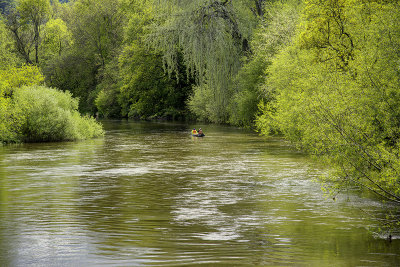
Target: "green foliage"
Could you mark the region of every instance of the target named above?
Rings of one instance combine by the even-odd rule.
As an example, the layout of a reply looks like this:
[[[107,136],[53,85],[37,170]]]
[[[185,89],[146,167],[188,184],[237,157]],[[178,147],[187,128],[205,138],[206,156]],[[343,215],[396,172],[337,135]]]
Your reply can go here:
[[[103,134],[102,128],[93,118],[85,117],[81,117],[77,110],[78,104],[78,100],[72,98],[70,93],[60,91],[42,86],[40,86],[45,79],[37,66],[24,66],[16,68],[11,68],[7,70],[0,70],[0,140],[2,143],[19,142],[33,142],[56,141],[84,139],[100,136]]]
[[[14,89],[23,86],[28,86],[32,85],[41,84],[44,82],[44,77],[42,73],[38,67],[34,66],[23,65],[20,67],[14,67],[4,70],[0,70],[0,93],[6,96],[11,96]]]
[[[161,52],[169,74],[179,74],[179,55],[182,55],[187,75],[195,77],[200,88],[204,86],[212,90],[214,96],[208,99],[210,106],[214,106],[217,113],[211,114],[207,112],[205,113],[213,116],[206,118],[216,122],[227,121],[228,117],[227,109],[231,95],[229,89],[231,80],[241,67],[240,57],[248,50],[248,40],[258,18],[253,15],[247,1],[209,1],[199,0],[190,2],[172,1],[160,1],[167,6],[161,5],[159,15],[153,25],[149,40],[155,48]],[[189,102],[196,100],[196,89],[194,95]],[[199,105],[195,103],[190,103],[191,108]],[[198,108],[191,111],[197,112]]]
[[[16,0],[16,10],[19,15],[16,20],[14,25],[12,25],[17,45],[19,49],[18,50],[22,56],[26,59],[26,63],[30,63],[34,62],[35,64],[39,64],[39,47],[41,42],[42,34],[42,29],[49,17],[51,9],[50,4],[50,0]],[[33,61],[30,57],[30,46],[34,47],[35,56]],[[24,35],[28,35],[31,36],[22,41],[21,37]]]
[[[188,101],[188,105],[191,111],[196,115],[199,120],[206,121],[206,120],[217,121],[217,123],[221,116],[222,115],[218,115],[218,111],[216,110],[217,106],[213,105],[213,101],[214,93],[210,87],[206,84],[194,87],[193,92]]]
[[[69,19],[69,26],[74,36],[76,48],[81,50],[76,52],[87,53],[96,57],[97,63],[99,66],[104,67],[113,57],[120,47],[122,39],[122,23],[125,21],[123,12],[120,8],[120,1],[116,0],[78,0],[73,3]]]
[[[129,65],[136,63],[128,63],[132,61],[131,56],[139,58],[141,56],[129,52],[139,41],[140,43],[144,33],[144,29],[151,19],[151,6],[143,1],[120,1],[121,9],[125,10],[125,15],[127,19],[126,24],[123,28],[123,36],[124,42],[121,43],[121,47],[125,47],[119,55],[106,65],[102,76],[103,78],[97,87],[98,93],[95,103],[100,115],[106,117],[115,117],[128,116],[130,107],[132,103],[128,92],[127,94],[121,93],[122,84],[124,79],[129,80],[130,76],[135,75],[134,68]],[[121,65],[118,61],[124,62]],[[124,91],[131,91],[128,89]],[[141,45],[144,46],[143,42]]]
[[[46,76],[47,84],[65,91],[69,90],[74,96],[81,99],[79,109],[83,112],[94,114],[97,110],[95,101],[99,92],[104,89],[111,92],[113,85],[112,81],[117,78],[114,72],[115,67],[122,46],[123,28],[125,20],[124,11],[121,7],[121,1],[114,0],[88,1],[80,0],[54,6],[57,17],[46,25],[46,35],[43,44],[47,57],[43,65],[43,70]],[[118,102],[113,100],[114,104]]]
[[[185,111],[184,102],[187,97],[189,90],[183,81],[178,82],[170,78],[164,71],[161,57],[150,50],[134,42],[130,47],[126,47],[120,59],[121,67],[121,72],[123,79],[123,86],[121,87],[120,102],[122,106],[122,116],[141,118],[156,117],[169,117],[172,119],[183,118]]]
[[[331,188],[333,193],[350,183],[362,186],[389,200],[400,202],[399,170],[400,104],[400,95],[398,89],[400,85],[400,74],[398,62],[400,61],[400,28],[396,22],[400,19],[400,7],[398,3],[367,2],[354,0],[307,1],[302,24],[295,43],[282,50],[269,67],[269,75],[265,88],[266,93],[273,101],[259,105],[263,110],[257,121],[260,131],[264,133],[279,132],[317,157],[324,160],[335,169],[329,178],[334,178],[337,183]]]
[[[264,11],[264,20],[259,24],[258,28],[254,31],[253,38],[250,43],[252,54],[245,58],[245,63],[234,79],[231,87],[233,96],[229,106],[229,123],[244,127],[249,127],[253,126],[258,110],[258,104],[262,98],[269,102],[268,96],[264,92],[263,84],[267,76],[267,68],[271,61],[279,51],[289,44],[294,36],[299,15],[299,5],[298,1],[278,1],[280,2],[266,3]]]
[[[48,0],[16,0],[17,5],[17,9],[21,16],[22,22],[26,24],[30,23],[34,24],[38,23],[39,25],[44,23],[50,11],[50,1]],[[33,25],[31,26],[35,26],[37,25]]]
[[[42,86],[27,86],[16,89],[13,97],[15,108],[22,110],[25,116],[25,119],[21,126],[19,133],[23,142],[37,142],[60,141],[85,139],[102,136],[103,132],[101,125],[96,122],[94,118],[86,117],[81,117],[77,110],[78,106],[78,100],[73,98],[70,93],[60,91]]]
[[[2,13],[3,14],[8,12],[10,8],[11,7],[15,4],[14,1],[16,0],[0,0],[0,13]]]
[[[117,118],[121,117],[121,106],[119,101],[120,97],[120,87],[121,87],[119,67],[116,59],[108,64],[107,64],[104,72],[105,74],[103,78],[101,83],[97,87],[98,92],[95,102],[96,106],[101,116],[108,118]]]
[[[1,117],[0,124],[0,141],[5,142],[14,142],[18,140],[18,135],[17,137],[16,132],[20,126],[20,122],[23,118],[22,114],[18,111],[13,108],[12,102],[10,98],[0,97],[0,119]]]
[[[186,79],[184,78],[169,77],[164,70],[161,55],[149,47],[145,41],[145,36],[149,33],[148,27],[153,21],[154,13],[154,8],[149,2],[143,1],[122,1],[121,6],[125,11],[127,22],[124,28],[124,39],[122,52],[118,55],[118,61],[115,59],[105,66],[104,71],[101,72],[102,80],[96,88],[100,91],[95,101],[101,115],[108,117],[121,116],[139,118],[147,118],[160,117],[174,119],[183,117],[186,113],[185,106],[185,101],[190,91],[190,87],[185,83]],[[178,73],[178,77],[182,74]]]
[[[16,56],[12,51],[13,51],[13,42],[11,34],[7,29],[7,28],[2,16],[0,14],[0,70],[4,70],[13,66],[18,62],[18,60]]]
[[[34,66],[22,66],[18,68],[14,67],[6,70],[0,70],[0,142],[15,142],[19,141],[20,137],[18,133],[25,118],[25,115],[21,109],[21,108],[14,105],[12,97],[15,89],[21,86],[27,86],[40,84],[44,81],[44,77],[38,68]]]
[[[244,127],[252,127],[256,114],[258,110],[257,105],[261,97],[261,92],[260,87],[264,81],[265,77],[265,72],[268,62],[265,56],[260,54],[262,53],[259,49],[258,53],[253,55],[244,65],[240,70],[234,80],[232,87],[232,92],[233,96],[230,102],[229,109],[229,122],[232,124]]]
[[[72,34],[63,20],[59,18],[55,19],[50,19],[46,24],[44,30],[44,35],[43,40],[41,46],[43,53],[44,60],[50,60],[56,57],[61,56],[66,49],[70,49],[73,43],[72,40]]]
[[[9,16],[8,27],[14,38],[15,47],[21,57],[29,64],[34,63],[41,67],[48,85],[65,91],[69,90],[74,96],[80,98],[80,111],[94,114],[98,111],[102,116],[113,117],[131,114],[135,116],[162,116],[168,113],[173,117],[187,114],[186,106],[196,97],[187,100],[192,91],[191,85],[196,79],[199,88],[204,85],[211,89],[214,97],[208,98],[210,109],[207,119],[220,122],[227,122],[230,116],[229,111],[233,97],[232,80],[242,65],[240,58],[249,51],[249,40],[261,14],[261,1],[240,0],[219,2],[202,0],[189,2],[128,0],[78,0],[63,4],[46,0],[19,0],[15,10]],[[241,93],[242,88],[235,88],[235,102],[241,102],[243,107],[240,113],[248,124],[247,113],[254,113],[256,98],[252,93]],[[137,88],[135,83],[142,79],[150,79],[150,75],[144,76],[141,58],[151,67],[153,78],[161,81],[155,85],[142,81]],[[169,77],[160,73],[160,68],[168,73]],[[123,81],[130,83],[123,88]],[[244,87],[247,82],[240,82]]]

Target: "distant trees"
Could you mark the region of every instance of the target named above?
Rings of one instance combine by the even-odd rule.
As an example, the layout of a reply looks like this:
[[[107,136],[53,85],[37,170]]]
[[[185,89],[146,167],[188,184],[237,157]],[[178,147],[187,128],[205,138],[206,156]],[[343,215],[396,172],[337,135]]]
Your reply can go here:
[[[9,29],[12,33],[16,46],[16,50],[25,61],[26,63],[30,64],[34,63],[39,65],[39,48],[42,36],[42,30],[44,25],[48,19],[50,14],[50,0],[19,0],[15,2],[17,7],[8,14],[8,23]],[[32,56],[31,51],[35,54]]]
[[[166,117],[192,117],[217,122],[228,122],[248,126],[252,125],[257,106],[255,102],[259,100],[259,92],[252,89],[252,93],[241,93],[242,89],[234,85],[239,81],[234,79],[245,62],[244,57],[251,58],[254,52],[250,47],[253,32],[258,26],[264,13],[263,7],[266,1],[260,0],[210,1],[200,0],[187,2],[173,1],[117,0],[86,1],[80,0],[64,2],[45,0],[18,0],[7,15],[7,26],[14,39],[13,49],[26,64],[34,64],[40,67],[46,79],[47,84],[61,89],[71,91],[73,95],[80,98],[80,111],[93,113],[100,112],[102,116]],[[240,112],[234,106],[241,101]],[[253,100],[240,101],[241,97]],[[153,71],[146,74],[146,68]],[[153,79],[160,82],[149,82]]]
[[[5,20],[0,17],[0,69],[4,70],[9,68],[15,65],[18,61],[18,60],[17,56],[13,53],[14,47],[14,43],[11,32],[8,30],[6,25]]]

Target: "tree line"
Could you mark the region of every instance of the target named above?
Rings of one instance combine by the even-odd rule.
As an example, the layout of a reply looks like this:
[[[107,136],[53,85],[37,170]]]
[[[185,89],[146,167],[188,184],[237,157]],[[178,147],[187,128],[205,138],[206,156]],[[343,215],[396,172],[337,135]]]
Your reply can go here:
[[[104,117],[161,118],[179,119],[188,118],[249,126],[253,124],[258,98],[253,96],[260,92],[242,93],[250,77],[237,76],[244,64],[256,51],[251,46],[251,40],[264,19],[264,11],[267,1],[261,0],[219,1],[172,1],[124,0],[79,0],[64,2],[45,0],[2,0],[4,38],[12,44],[5,49],[15,57],[15,64],[24,64],[37,66],[44,75],[46,85],[65,91],[70,91],[74,97],[80,97],[79,110],[84,113],[97,114]],[[237,102],[244,102],[238,109]],[[249,99],[240,101],[244,97]]]
[[[24,71],[25,83],[32,83],[27,77],[32,74],[37,87],[38,75],[43,77],[41,84],[60,90],[80,100],[73,110],[108,117],[195,119],[254,128],[264,135],[280,135],[332,166],[332,173],[326,177],[326,184],[334,195],[350,185],[358,185],[368,189],[385,199],[400,203],[400,152],[398,140],[400,136],[400,23],[400,6],[397,0],[159,0],[75,0],[71,1],[29,0],[3,1],[0,6],[2,13],[0,28],[0,60],[3,77],[13,71]],[[7,107],[15,94],[2,86],[2,112],[7,114]],[[18,115],[8,116],[8,121],[18,121]]]

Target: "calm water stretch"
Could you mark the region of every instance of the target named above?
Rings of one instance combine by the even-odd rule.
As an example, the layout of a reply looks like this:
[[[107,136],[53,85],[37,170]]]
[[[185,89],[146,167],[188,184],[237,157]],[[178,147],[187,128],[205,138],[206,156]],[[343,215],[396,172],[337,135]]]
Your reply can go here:
[[[210,125],[190,125],[167,123],[144,123],[120,121],[105,121],[106,136],[102,139],[79,142],[12,145],[0,148],[0,266],[127,266],[228,265],[269,266],[400,266],[400,240],[397,234],[391,243],[375,232],[377,225],[365,213],[379,214],[385,210],[377,201],[360,199],[355,192],[344,193],[335,201],[325,198],[318,184],[313,181],[323,171],[315,163],[280,140],[266,140],[253,133],[234,128]],[[188,135],[194,126],[202,127],[207,137],[197,138]]]

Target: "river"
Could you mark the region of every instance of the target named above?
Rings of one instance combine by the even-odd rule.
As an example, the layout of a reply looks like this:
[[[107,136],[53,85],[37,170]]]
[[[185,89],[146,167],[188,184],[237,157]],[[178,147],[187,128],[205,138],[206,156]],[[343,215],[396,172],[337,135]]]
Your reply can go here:
[[[379,215],[387,208],[373,199],[362,199],[356,191],[345,192],[337,197],[336,201],[326,198],[315,179],[323,173],[323,168],[279,139],[265,139],[252,132],[225,126],[154,122],[104,121],[105,138],[76,142],[12,145],[0,147],[0,266],[177,266],[181,265],[236,266],[400,266],[400,239],[395,235],[391,243],[377,229],[378,225],[366,213]],[[203,127],[206,137],[196,138],[189,135],[191,127]]]

